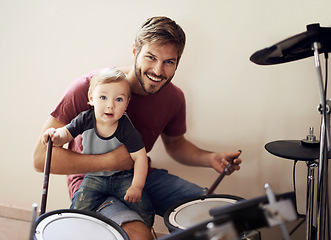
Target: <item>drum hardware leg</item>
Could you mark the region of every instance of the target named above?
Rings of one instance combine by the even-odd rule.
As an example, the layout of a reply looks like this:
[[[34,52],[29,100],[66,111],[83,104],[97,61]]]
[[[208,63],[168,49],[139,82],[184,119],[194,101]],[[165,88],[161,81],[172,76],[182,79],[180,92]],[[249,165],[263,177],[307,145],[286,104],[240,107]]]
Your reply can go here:
[[[300,222],[293,228],[289,234],[291,236],[303,223],[307,220],[305,218],[300,221],[302,222]]]
[[[314,225],[313,224],[314,217],[313,213],[314,207],[314,172],[316,167],[318,166],[316,161],[312,161],[307,161],[306,163],[308,168],[307,179],[307,187],[306,216],[306,228],[307,230],[306,235],[306,239],[308,240],[312,240],[312,236],[315,234],[313,230],[315,229]]]
[[[35,229],[35,225],[37,216],[37,208],[38,206],[35,202],[32,206],[32,215],[31,224],[30,231],[29,240],[34,240]]]
[[[276,198],[269,184],[267,183],[266,182],[265,187],[266,193],[268,200],[270,204],[275,204],[276,202]],[[280,227],[284,240],[290,240],[290,237],[288,231],[287,231],[285,223],[282,220],[280,226]],[[276,212],[275,214],[277,214]]]
[[[294,229],[289,233],[291,237],[291,235],[306,221],[306,240],[311,240],[316,238],[312,238],[312,236],[316,236],[316,229],[313,224],[314,216],[313,214],[314,210],[314,193],[315,193],[314,189],[315,183],[314,184],[315,176],[314,178],[315,173],[315,169],[318,165],[317,161],[315,160],[310,160],[305,162],[308,168],[307,176],[307,180],[306,203],[306,215],[300,214],[297,209],[297,199],[295,202],[295,209],[297,214],[299,218],[303,218],[304,219],[295,226]],[[316,140],[316,137],[312,135],[313,131],[313,129],[311,126],[310,131],[310,135],[308,135],[305,144],[305,146],[312,146],[320,142]],[[293,173],[293,179],[294,193],[296,193],[295,168],[298,161],[299,160],[295,160],[294,162]]]
[[[317,191],[317,229],[316,227],[317,235],[317,240],[321,240],[331,238],[325,235],[330,232],[330,223],[328,218],[326,218],[326,213],[329,209],[328,188],[328,160],[330,149],[330,99],[328,102],[326,99],[326,89],[324,89],[319,54],[319,49],[321,48],[321,44],[315,41],[312,45],[312,49],[314,52],[314,57],[318,78],[318,82],[320,97],[321,124],[320,133],[320,146],[319,165],[319,169]],[[326,61],[327,63],[327,53],[325,53]],[[327,215],[329,217],[329,211]]]

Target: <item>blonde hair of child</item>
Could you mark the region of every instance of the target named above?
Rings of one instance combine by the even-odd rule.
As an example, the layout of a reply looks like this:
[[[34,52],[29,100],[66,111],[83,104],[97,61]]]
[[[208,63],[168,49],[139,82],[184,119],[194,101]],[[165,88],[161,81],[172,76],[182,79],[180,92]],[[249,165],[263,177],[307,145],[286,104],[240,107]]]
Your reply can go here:
[[[124,81],[128,84],[129,88],[128,93],[128,99],[132,98],[131,97],[131,87],[129,81],[127,77],[122,71],[112,68],[106,68],[108,69],[104,69],[97,73],[91,78],[88,93],[89,94],[93,93],[94,90],[98,85],[103,84],[108,84],[108,83]],[[90,101],[89,104],[91,104]]]

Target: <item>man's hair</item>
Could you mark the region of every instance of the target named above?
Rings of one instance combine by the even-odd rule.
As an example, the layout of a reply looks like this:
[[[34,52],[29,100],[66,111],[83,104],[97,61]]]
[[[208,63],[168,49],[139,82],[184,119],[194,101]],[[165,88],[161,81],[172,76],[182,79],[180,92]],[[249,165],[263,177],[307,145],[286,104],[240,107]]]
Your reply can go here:
[[[150,44],[165,45],[171,43],[176,44],[178,56],[177,60],[179,60],[183,52],[185,45],[186,38],[183,29],[174,21],[167,17],[160,17],[153,17],[148,19],[143,23],[141,27],[137,33],[135,40],[135,46],[138,56],[140,52],[143,45],[147,43]]]

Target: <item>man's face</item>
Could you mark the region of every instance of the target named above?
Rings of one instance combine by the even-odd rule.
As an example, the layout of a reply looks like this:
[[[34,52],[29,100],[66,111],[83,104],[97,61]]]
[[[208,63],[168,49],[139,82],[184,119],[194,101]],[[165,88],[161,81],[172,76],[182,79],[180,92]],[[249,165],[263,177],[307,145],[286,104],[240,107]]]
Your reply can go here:
[[[145,44],[141,49],[140,53],[135,56],[135,74],[145,94],[154,94],[158,92],[166,85],[170,82],[174,75],[178,64],[178,60],[177,50],[175,44],[158,45],[154,44]],[[135,54],[135,48],[133,53]]]

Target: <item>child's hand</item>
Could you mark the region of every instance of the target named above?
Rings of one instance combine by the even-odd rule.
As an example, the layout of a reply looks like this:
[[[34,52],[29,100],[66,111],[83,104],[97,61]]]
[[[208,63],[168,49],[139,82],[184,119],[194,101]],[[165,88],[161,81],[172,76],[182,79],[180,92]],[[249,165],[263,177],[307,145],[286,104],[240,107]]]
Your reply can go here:
[[[132,203],[136,203],[140,201],[142,192],[142,189],[139,188],[135,186],[130,186],[126,193],[125,197],[124,195],[124,200]]]
[[[46,145],[48,141],[49,136],[50,137],[53,143],[57,143],[56,142],[60,137],[60,136],[55,128],[50,128],[48,129],[47,129],[43,135],[42,139],[42,143]]]

